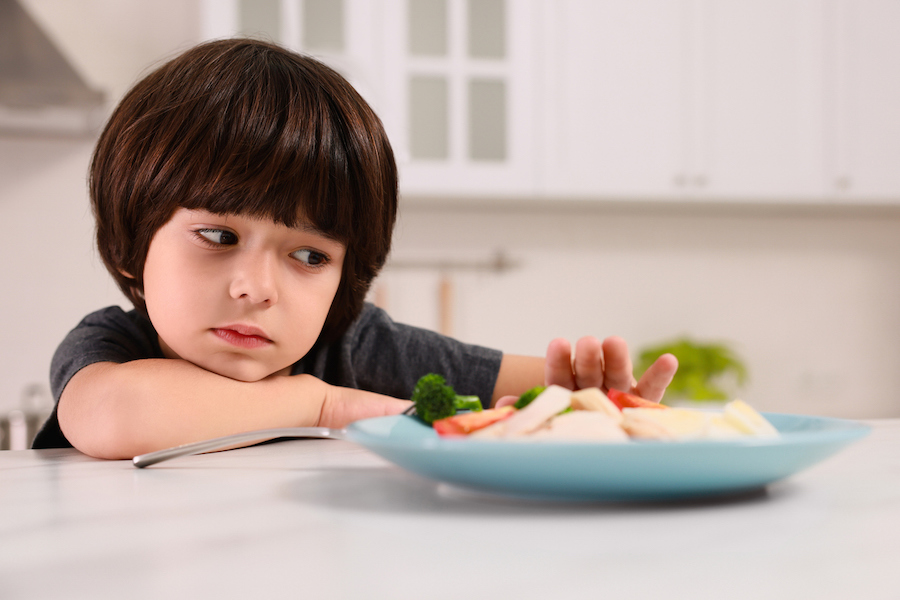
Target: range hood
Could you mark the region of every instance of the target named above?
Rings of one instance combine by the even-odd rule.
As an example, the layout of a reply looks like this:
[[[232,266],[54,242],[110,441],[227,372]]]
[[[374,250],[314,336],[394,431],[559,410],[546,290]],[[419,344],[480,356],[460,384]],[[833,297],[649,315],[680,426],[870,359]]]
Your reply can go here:
[[[16,0],[0,0],[0,134],[20,134],[87,136],[96,132],[103,117],[103,94],[87,85],[50,38]]]

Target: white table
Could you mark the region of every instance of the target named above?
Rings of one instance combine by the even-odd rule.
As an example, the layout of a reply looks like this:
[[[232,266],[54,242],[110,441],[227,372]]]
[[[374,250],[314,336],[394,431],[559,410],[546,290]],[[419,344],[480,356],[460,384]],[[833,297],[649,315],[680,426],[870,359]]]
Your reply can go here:
[[[869,600],[900,599],[900,420],[874,421],[872,434],[827,461],[755,495],[727,501],[701,501],[633,506],[544,504],[468,494],[412,475],[349,443],[330,440],[295,440],[181,459],[139,471],[127,461],[96,461],[71,450],[0,452],[0,599],[41,598],[88,599],[201,598],[577,598],[804,599],[857,598]]]

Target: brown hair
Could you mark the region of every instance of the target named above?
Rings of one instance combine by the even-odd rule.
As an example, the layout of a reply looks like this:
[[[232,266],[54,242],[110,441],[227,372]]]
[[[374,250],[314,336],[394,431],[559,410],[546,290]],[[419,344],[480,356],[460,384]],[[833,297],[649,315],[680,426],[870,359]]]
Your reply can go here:
[[[369,286],[387,258],[397,211],[397,170],[388,138],[378,117],[345,79],[319,61],[265,42],[247,39],[232,39],[204,43],[165,63],[134,86],[114,111],[95,148],[90,173],[90,192],[99,254],[121,290],[139,311],[146,313],[143,291],[143,269],[151,239],[179,207],[205,209],[218,214],[247,214],[294,226],[304,217],[325,234],[343,243],[347,249],[339,288],[323,329],[322,340],[339,336],[361,310]]]

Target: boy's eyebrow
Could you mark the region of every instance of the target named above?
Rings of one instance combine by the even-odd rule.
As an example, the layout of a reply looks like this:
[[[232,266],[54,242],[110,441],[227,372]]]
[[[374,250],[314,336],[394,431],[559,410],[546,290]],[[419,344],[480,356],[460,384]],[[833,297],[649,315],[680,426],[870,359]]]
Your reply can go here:
[[[320,236],[339,243],[344,243],[334,235],[324,231],[305,220],[303,220],[298,223],[290,227],[305,233],[306,233]]]

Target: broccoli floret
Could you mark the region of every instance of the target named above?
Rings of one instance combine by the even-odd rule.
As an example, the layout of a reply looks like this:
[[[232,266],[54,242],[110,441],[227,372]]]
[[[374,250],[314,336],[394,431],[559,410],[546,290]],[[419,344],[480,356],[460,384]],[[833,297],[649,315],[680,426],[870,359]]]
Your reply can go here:
[[[522,394],[514,405],[515,409],[521,409],[529,404],[547,388],[544,386],[537,386]]]
[[[456,394],[452,387],[448,385],[442,376],[432,373],[420,378],[415,387],[411,399],[415,405],[416,414],[424,421],[430,425],[436,420],[455,415],[458,410],[469,410],[478,411],[483,410],[478,396],[460,396]]]
[[[454,404],[457,412],[463,410],[469,410],[474,412],[478,412],[482,411],[482,407],[480,399],[478,396],[462,396],[456,395]]]

